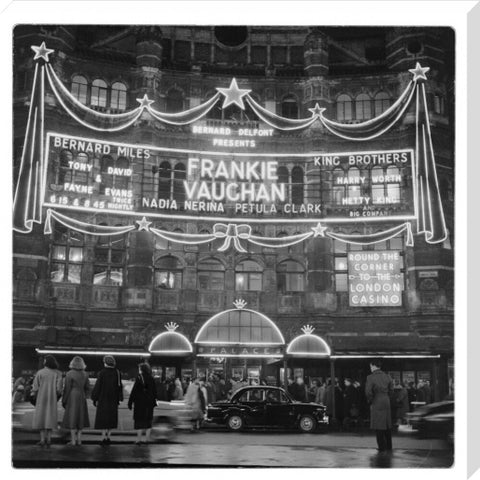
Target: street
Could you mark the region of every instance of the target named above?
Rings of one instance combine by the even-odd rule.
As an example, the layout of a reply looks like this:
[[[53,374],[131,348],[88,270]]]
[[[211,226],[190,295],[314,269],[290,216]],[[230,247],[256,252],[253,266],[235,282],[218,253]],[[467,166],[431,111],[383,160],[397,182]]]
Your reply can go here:
[[[221,429],[207,428],[198,432],[179,432],[172,441],[137,446],[133,444],[135,436],[125,433],[112,436],[112,444],[108,446],[99,445],[100,436],[96,433],[85,434],[83,444],[79,446],[67,446],[65,438],[54,438],[51,448],[36,446],[38,438],[34,432],[16,431],[13,435],[13,465],[20,468],[45,467],[111,467],[115,468],[136,467],[309,467],[328,468],[449,468],[453,462],[453,452],[442,439],[419,439],[406,427],[394,435],[394,450],[392,454],[377,453],[374,435],[368,431],[360,433],[335,432],[323,434],[302,434],[294,432],[249,431],[240,433],[231,433]]]

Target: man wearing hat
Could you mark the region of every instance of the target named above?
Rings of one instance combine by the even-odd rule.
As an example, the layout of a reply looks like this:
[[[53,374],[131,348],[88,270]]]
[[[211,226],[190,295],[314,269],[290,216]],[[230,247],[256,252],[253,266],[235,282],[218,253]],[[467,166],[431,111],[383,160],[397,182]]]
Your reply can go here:
[[[110,438],[111,430],[117,428],[118,424],[118,407],[123,398],[123,387],[119,370],[116,367],[116,363],[114,357],[107,355],[103,358],[104,368],[98,373],[97,380],[91,395],[93,403],[97,408],[94,428],[102,431],[102,437],[101,442],[104,446],[110,444]]]

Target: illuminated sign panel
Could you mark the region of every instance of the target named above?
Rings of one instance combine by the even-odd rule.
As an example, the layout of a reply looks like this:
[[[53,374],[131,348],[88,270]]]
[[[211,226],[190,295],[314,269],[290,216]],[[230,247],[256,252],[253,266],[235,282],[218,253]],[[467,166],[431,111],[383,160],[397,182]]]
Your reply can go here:
[[[196,218],[202,217],[213,220],[241,220],[253,222],[300,221],[342,221],[415,218],[412,174],[413,150],[399,150],[368,152],[279,154],[187,150],[122,144],[53,133],[47,133],[47,169],[44,201],[46,206],[91,211],[100,211],[157,217]]]
[[[375,251],[353,251],[348,253],[348,275],[349,303],[351,307],[402,306],[402,292],[404,288],[404,280],[401,271],[403,264],[403,259],[399,251]]]

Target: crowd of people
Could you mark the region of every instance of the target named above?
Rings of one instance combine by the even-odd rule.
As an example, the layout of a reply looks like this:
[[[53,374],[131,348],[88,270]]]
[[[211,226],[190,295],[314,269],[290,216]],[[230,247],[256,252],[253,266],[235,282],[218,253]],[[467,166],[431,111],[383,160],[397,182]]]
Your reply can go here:
[[[35,405],[33,428],[40,431],[39,445],[50,445],[52,431],[58,427],[58,402],[60,398],[64,411],[61,427],[70,431],[70,445],[82,445],[82,430],[91,427],[86,399],[91,399],[96,410],[93,428],[101,431],[101,444],[108,445],[111,441],[111,432],[118,427],[118,408],[123,399],[124,391],[121,372],[117,369],[115,359],[109,355],[103,357],[103,368],[97,374],[94,386],[91,390],[84,360],[78,356],[73,357],[69,365],[69,370],[65,375],[60,371],[56,360],[51,354],[44,357],[44,368],[40,369],[35,376],[30,378],[20,377],[13,384],[12,404],[28,401]],[[137,432],[135,444],[150,443],[154,408],[158,401],[184,401],[191,413],[192,431],[200,429],[208,404],[218,401],[227,400],[239,389],[252,383],[244,379],[225,378],[220,374],[212,373],[206,378],[191,379],[169,378],[164,380],[158,375],[154,376],[148,363],[141,363],[128,399],[128,408],[133,411],[134,428]],[[302,376],[288,381],[286,389],[294,400],[302,402],[314,402],[324,405],[331,424],[348,428],[365,424],[371,419],[371,401],[368,397],[368,385],[361,384],[358,380],[346,378],[340,383],[338,378],[313,378],[307,386]],[[394,427],[405,422],[406,413],[413,409],[415,402],[422,404],[432,402],[429,381],[420,381],[416,386],[412,381],[405,386],[399,380],[395,380],[389,396],[391,416],[390,421]],[[266,381],[257,381],[253,383],[266,385]]]

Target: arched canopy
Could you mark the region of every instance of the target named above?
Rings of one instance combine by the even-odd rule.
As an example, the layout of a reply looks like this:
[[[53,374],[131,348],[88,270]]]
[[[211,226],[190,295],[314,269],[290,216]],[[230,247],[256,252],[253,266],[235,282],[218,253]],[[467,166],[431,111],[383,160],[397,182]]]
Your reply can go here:
[[[284,345],[285,342],[282,334],[274,322],[264,315],[251,309],[238,308],[224,311],[217,314],[211,318],[202,326],[195,339],[195,343],[200,344],[245,345]]]
[[[330,347],[324,339],[316,335],[310,333],[306,333],[298,336],[291,341],[287,348],[286,353],[290,355],[309,357],[326,357],[331,355]]]
[[[170,356],[185,356],[191,354],[193,351],[192,345],[186,337],[178,332],[169,330],[161,333],[154,338],[150,344],[148,350],[153,354],[163,356],[161,355]]]

